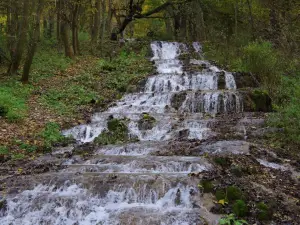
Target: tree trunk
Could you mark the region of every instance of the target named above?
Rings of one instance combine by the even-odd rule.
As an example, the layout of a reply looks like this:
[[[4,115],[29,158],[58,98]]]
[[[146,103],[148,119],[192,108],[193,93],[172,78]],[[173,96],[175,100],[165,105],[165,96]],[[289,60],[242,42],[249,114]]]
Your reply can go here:
[[[76,4],[74,10],[73,9],[72,22],[72,43],[75,56],[79,54],[79,48],[78,31],[78,23],[79,9],[79,5],[75,3]]]
[[[64,21],[61,21],[61,27],[60,31],[61,37],[65,50],[65,56],[71,58],[75,57],[74,56],[74,53],[73,48],[69,41],[69,28],[70,30],[68,23]]]
[[[46,16],[43,21],[43,34],[46,39],[48,35],[48,22]]]
[[[254,25],[254,21],[252,11],[252,6],[250,0],[247,0],[247,2],[249,13],[250,18],[251,30],[253,39],[255,39],[255,35],[254,32],[255,30]]]
[[[91,37],[92,43],[95,43],[97,40],[99,34],[100,26],[100,19],[101,9],[101,5],[100,1],[102,0],[97,0],[96,3],[95,7],[97,11],[94,16],[94,22],[92,32],[92,39]]]
[[[30,1],[28,0],[24,0],[23,3],[23,16],[22,20],[20,24],[20,31],[18,36],[18,40],[14,54],[12,59],[12,63],[9,69],[9,74],[14,75],[12,74],[16,74],[21,62],[22,57],[26,41],[27,34],[28,30],[28,21],[29,9],[29,5]]]
[[[111,26],[113,14],[112,11],[112,0],[109,0],[108,3],[108,13],[106,26],[106,30],[109,35],[111,32]]]
[[[103,52],[103,47],[105,35],[106,25],[106,15],[105,17],[106,9],[106,0],[101,0],[101,12],[102,16],[101,20],[100,37],[99,36],[100,40],[100,49],[102,55]]]
[[[51,38],[53,37],[54,25],[54,18],[52,14],[49,18],[49,25],[47,35],[50,39]]]
[[[56,24],[57,22],[56,26],[57,36],[57,41],[60,42],[61,34],[60,35],[61,28],[60,24],[61,20],[61,9],[62,11],[61,6],[61,0],[58,0],[57,5],[57,19]]]
[[[101,25],[100,38],[101,46],[102,46],[104,39],[105,32],[106,26],[106,0],[101,0],[101,12],[102,16],[101,21]]]
[[[37,9],[35,23],[33,31],[30,42],[28,47],[28,51],[27,56],[23,70],[23,71],[22,80],[21,78],[22,83],[28,83],[30,70],[36,49],[40,34],[40,22],[41,16],[43,9],[44,4],[44,0],[39,0]]]

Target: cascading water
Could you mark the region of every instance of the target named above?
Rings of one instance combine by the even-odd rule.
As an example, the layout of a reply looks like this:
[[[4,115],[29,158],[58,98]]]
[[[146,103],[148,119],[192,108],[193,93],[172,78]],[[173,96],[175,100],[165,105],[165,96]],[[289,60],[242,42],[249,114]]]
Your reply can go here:
[[[166,147],[168,141],[180,138],[182,133],[186,134],[186,139],[206,139],[210,134],[208,123],[204,118],[204,114],[212,114],[238,112],[242,111],[242,104],[239,95],[236,91],[234,76],[230,73],[223,71],[204,60],[190,59],[189,66],[201,66],[201,71],[185,70],[187,65],[178,58],[183,54],[187,54],[192,51],[198,54],[202,54],[202,46],[198,43],[194,43],[190,46],[174,42],[152,42],[151,47],[158,74],[149,77],[143,90],[139,93],[128,94],[105,112],[98,113],[94,115],[90,124],[79,126],[64,132],[65,135],[71,135],[79,141],[84,142],[91,142],[106,129],[109,118],[126,118],[130,121],[128,124],[129,134],[138,138],[140,142],[120,145],[105,146],[98,149],[92,159],[79,162],[69,161],[64,164],[68,167],[56,175],[64,177],[60,180],[70,180],[66,182],[51,181],[46,185],[39,185],[32,190],[25,191],[15,196],[8,197],[7,211],[0,218],[0,224],[7,225],[14,224],[19,225],[40,224],[63,225],[90,225],[94,224],[109,225],[129,224],[134,225],[142,224],[147,225],[153,224],[170,225],[191,225],[204,224],[201,218],[202,213],[197,184],[187,176],[188,173],[208,170],[213,167],[201,157],[162,156],[155,156],[155,152]],[[137,124],[141,114],[146,112],[154,117],[156,122],[153,128],[146,130],[141,130]]]

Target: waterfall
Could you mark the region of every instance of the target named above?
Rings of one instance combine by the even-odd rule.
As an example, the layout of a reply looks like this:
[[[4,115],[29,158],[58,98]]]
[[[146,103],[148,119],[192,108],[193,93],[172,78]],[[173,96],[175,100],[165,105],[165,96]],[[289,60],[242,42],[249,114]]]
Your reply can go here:
[[[104,112],[95,113],[89,124],[78,126],[63,132],[66,136],[71,135],[78,141],[83,143],[91,142],[106,129],[109,118],[127,119],[129,135],[137,137],[140,142],[115,145],[102,146],[95,150],[94,154],[90,159],[70,160],[65,163],[66,168],[54,175],[57,179],[46,180],[31,190],[26,191],[7,198],[7,211],[0,215],[0,224],[7,225],[23,225],[40,224],[63,225],[90,225],[95,224],[108,225],[131,224],[191,225],[202,224],[201,213],[201,201],[197,182],[190,179],[187,173],[197,173],[212,169],[211,165],[203,157],[171,156],[158,156],[156,152],[163,151],[169,148],[172,141],[182,140],[204,140],[212,135],[206,115],[213,117],[221,113],[232,113],[241,112],[243,108],[233,74],[223,70],[203,59],[202,54],[202,46],[195,42],[190,45],[174,42],[164,42],[158,41],[151,44],[153,55],[152,59],[157,69],[157,74],[148,77],[142,92],[127,94]],[[147,130],[140,129],[138,122],[142,113],[147,113],[156,120],[154,126]],[[182,54],[198,55],[199,59],[191,59],[184,63],[179,59]],[[222,87],[222,79],[225,83]]]

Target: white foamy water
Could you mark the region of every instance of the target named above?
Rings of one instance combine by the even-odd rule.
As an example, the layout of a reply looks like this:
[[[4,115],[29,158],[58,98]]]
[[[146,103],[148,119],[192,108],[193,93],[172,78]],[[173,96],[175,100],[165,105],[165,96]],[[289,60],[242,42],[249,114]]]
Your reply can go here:
[[[192,210],[193,199],[190,195],[190,191],[197,192],[195,188],[178,185],[178,187],[169,189],[162,197],[159,197],[160,193],[154,190],[139,190],[138,192],[133,188],[126,188],[122,190],[112,190],[108,191],[105,197],[98,196],[90,194],[88,190],[74,184],[74,185],[60,187],[39,185],[34,190],[25,191],[14,198],[9,200],[7,205],[8,209],[7,213],[5,217],[0,217],[0,225],[31,225],[35,224],[68,225],[94,225],[98,224],[107,225],[131,224],[130,220],[136,216],[138,220],[138,224],[143,224],[147,218],[150,219],[147,224],[151,224],[151,216],[153,221],[161,222],[157,218],[164,218],[165,220],[159,224],[166,224],[170,225],[175,224],[171,221],[177,220],[177,224],[198,224],[197,214]],[[194,218],[189,218],[192,214]]]

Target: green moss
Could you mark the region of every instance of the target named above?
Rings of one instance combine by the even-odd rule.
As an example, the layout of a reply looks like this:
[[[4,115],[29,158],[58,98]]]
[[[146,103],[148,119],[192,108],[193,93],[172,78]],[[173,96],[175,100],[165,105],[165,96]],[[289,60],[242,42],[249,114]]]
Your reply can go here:
[[[271,211],[268,205],[267,205],[263,202],[261,202],[257,204],[258,213],[257,215],[258,219],[262,221],[269,220],[271,219],[272,215]]]
[[[237,200],[233,205],[233,211],[236,216],[241,217],[245,217],[247,215],[248,211],[248,207],[246,203],[242,200]]]
[[[243,195],[242,191],[237,187],[233,186],[228,186],[230,187],[227,187],[226,191],[227,195],[227,199],[230,201],[234,201],[240,199],[242,199]]]

